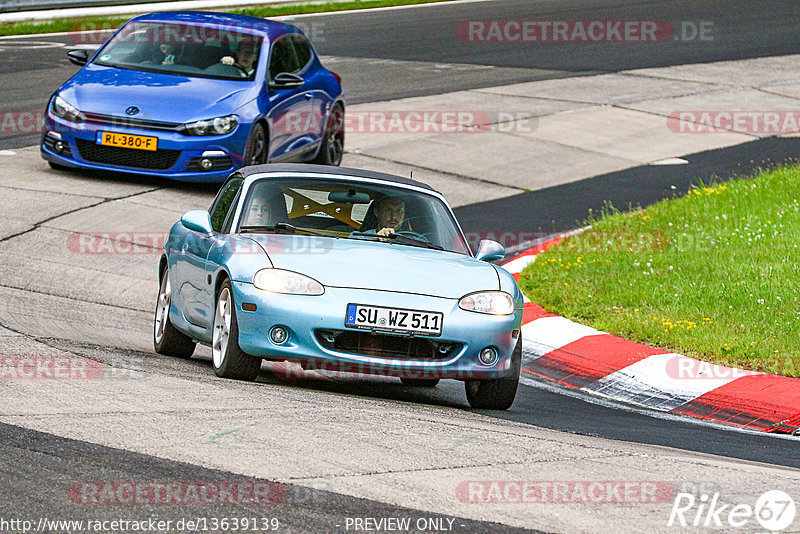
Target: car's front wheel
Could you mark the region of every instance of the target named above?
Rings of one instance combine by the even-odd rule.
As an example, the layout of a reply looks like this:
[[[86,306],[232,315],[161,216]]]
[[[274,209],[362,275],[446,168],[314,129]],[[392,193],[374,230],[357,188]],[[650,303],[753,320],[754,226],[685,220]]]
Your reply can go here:
[[[505,410],[511,407],[515,398],[520,375],[522,350],[522,339],[520,335],[512,357],[511,368],[508,375],[502,379],[484,380],[470,380],[465,382],[466,395],[471,408],[484,409]]]
[[[317,155],[313,162],[319,164],[337,166],[341,163],[344,151],[344,140],[345,136],[344,125],[344,112],[341,106],[337,105],[332,110],[328,119],[323,137],[321,146]]]
[[[255,165],[262,164],[267,162],[267,135],[263,125],[260,123],[256,123],[252,128],[248,142],[247,152],[245,158],[245,165]]]
[[[255,380],[258,375],[261,363],[261,359],[252,356],[241,350],[238,341],[239,332],[232,287],[229,280],[225,280],[222,285],[217,296],[215,308],[212,338],[212,362],[215,373],[219,377],[250,381]]]
[[[157,353],[182,358],[190,358],[195,350],[196,344],[192,339],[179,331],[173,326],[169,318],[172,292],[168,268],[165,267],[161,276],[161,280],[154,318],[154,347]]]

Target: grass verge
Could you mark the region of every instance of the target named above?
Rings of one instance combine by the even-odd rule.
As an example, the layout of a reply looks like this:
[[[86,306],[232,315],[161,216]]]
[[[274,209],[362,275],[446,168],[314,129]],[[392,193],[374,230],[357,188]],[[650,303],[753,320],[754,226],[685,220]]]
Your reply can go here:
[[[589,231],[570,237],[549,249],[521,273],[520,286],[529,298],[547,310],[625,338],[719,364],[798,377],[800,373],[800,276],[800,166],[787,166],[746,178],[708,186],[701,184],[681,197],[663,201],[643,210],[623,214],[612,210],[591,221]]]
[[[223,10],[213,10],[223,12],[241,14],[264,18],[289,15],[308,14],[348,10],[447,2],[455,0],[356,0],[348,2],[331,2],[320,4],[305,4],[269,7],[247,7]],[[122,17],[89,17],[56,19],[44,21],[27,21],[0,23],[0,36],[22,35],[42,33],[50,33],[76,31],[83,29],[115,29],[135,15],[131,15]],[[242,4],[248,3],[244,0]]]

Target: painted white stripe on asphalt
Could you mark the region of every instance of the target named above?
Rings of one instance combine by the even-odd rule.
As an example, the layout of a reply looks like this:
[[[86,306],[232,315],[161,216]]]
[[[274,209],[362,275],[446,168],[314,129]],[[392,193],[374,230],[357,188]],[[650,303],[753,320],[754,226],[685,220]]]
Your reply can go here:
[[[534,262],[537,255],[531,254],[517,258],[502,265],[502,267],[510,273],[515,274],[519,273],[528,265]]]
[[[589,335],[604,334],[595,329],[569,320],[563,317],[543,317],[522,326],[523,344],[523,350],[533,359],[537,358]]]
[[[640,405],[662,411],[669,411],[726,384],[742,376],[741,371],[725,367],[704,363],[682,355],[670,353],[650,356],[611,374],[581,389],[616,400]]]

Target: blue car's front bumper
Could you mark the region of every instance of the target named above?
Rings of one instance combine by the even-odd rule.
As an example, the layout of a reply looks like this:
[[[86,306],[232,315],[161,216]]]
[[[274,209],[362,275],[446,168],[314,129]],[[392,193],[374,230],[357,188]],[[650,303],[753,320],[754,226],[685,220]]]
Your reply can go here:
[[[40,147],[42,157],[46,160],[62,166],[103,171],[123,172],[162,177],[178,180],[214,183],[223,182],[233,170],[243,165],[243,149],[246,143],[247,127],[241,124],[230,134],[219,136],[188,136],[174,131],[146,130],[121,126],[108,126],[92,123],[72,123],[55,118],[48,113],[45,120]],[[157,137],[159,154],[142,150],[134,150],[136,156],[150,162],[153,158],[162,157],[168,151],[171,155],[165,159],[167,168],[148,168],[134,164],[128,164],[120,159],[113,161],[99,161],[87,156],[87,147],[95,148],[99,131],[111,131],[115,133]],[[220,154],[213,159],[221,164],[206,172],[191,167],[209,150]],[[68,152],[57,153],[53,146],[56,139],[61,141],[68,146]],[[132,149],[118,149],[129,153]]]
[[[454,378],[463,380],[501,378],[509,373],[513,351],[519,338],[522,315],[521,307],[513,315],[495,316],[465,311],[458,307],[458,300],[404,293],[358,289],[327,287],[323,296],[287,295],[263,292],[250,283],[234,282],[233,287],[239,331],[239,345],[245,352],[259,357],[300,362],[306,368],[414,378]],[[345,332],[352,336],[359,331],[344,326],[347,303],[353,303],[438,312],[444,313],[442,334],[438,338],[421,336],[419,341],[433,340],[437,346],[453,345],[452,351],[432,358],[416,358],[398,355],[388,356],[383,353],[379,356],[368,348],[358,351],[337,349],[322,339],[327,332]],[[479,351],[488,347],[494,347],[500,356],[493,366],[483,365],[478,358]],[[279,346],[270,340],[269,333],[273,326],[282,326],[289,331],[288,339]],[[398,347],[409,342],[410,337],[379,334],[383,342],[397,340]],[[257,310],[252,312],[242,310],[242,303],[257,304]],[[360,334],[369,340],[370,333]]]

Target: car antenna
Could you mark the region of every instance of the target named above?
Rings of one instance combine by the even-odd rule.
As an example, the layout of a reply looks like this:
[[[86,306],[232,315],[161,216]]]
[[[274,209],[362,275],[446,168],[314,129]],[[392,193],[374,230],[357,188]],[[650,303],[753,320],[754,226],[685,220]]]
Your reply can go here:
[[[410,179],[413,179],[413,171],[414,170],[410,171]]]

